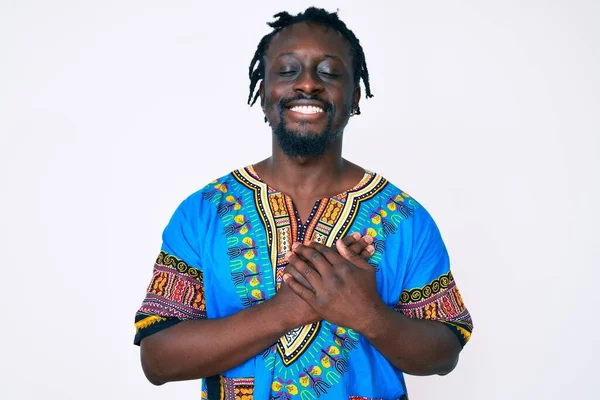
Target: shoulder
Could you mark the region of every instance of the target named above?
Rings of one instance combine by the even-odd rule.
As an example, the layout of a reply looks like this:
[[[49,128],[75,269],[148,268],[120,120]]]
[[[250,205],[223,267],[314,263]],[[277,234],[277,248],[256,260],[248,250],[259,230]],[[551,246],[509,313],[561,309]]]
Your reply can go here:
[[[413,195],[389,180],[384,176],[378,173],[367,170],[367,172],[373,176],[373,185],[376,192],[373,197],[378,208],[384,210],[388,219],[398,228],[406,233],[411,232],[416,233],[426,231],[431,229],[435,229],[435,223],[430,213]]]
[[[231,185],[234,180],[234,174],[240,170],[236,170],[217,178],[209,182],[201,189],[191,195],[195,200],[195,201],[199,201],[203,200],[210,201],[219,196],[230,191],[231,189]]]
[[[406,210],[411,218],[416,216],[423,217],[430,217],[428,212],[418,200],[414,196],[395,184],[379,173],[367,170],[366,171],[373,176],[373,180],[380,189],[378,191],[378,197],[383,198],[379,201],[385,200],[386,207],[395,211],[397,209]]]
[[[198,215],[211,208],[208,204],[214,202],[219,203],[221,196],[229,192],[229,182],[232,182],[234,171],[212,180],[199,189],[187,196],[179,205],[175,214]]]
[[[209,182],[200,189],[188,196],[181,204],[179,208],[189,214],[193,214],[200,215],[203,220],[214,218],[222,215],[227,209],[238,210],[241,205],[246,202],[248,195],[248,190],[252,185],[253,178],[252,171],[246,167],[234,170]]]

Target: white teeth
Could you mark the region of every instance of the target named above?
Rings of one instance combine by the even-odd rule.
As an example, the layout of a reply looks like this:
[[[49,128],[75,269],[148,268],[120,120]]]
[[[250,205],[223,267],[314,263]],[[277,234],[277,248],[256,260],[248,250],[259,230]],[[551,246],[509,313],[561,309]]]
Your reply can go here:
[[[315,106],[295,106],[290,109],[293,111],[304,114],[309,114],[322,113],[323,109],[319,107]]]

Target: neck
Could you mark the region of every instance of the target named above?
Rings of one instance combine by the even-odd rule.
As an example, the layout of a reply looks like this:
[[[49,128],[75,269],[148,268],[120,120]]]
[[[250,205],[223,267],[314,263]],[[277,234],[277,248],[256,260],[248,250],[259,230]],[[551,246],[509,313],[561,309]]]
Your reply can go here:
[[[348,174],[348,170],[352,164],[342,158],[342,137],[332,143],[323,155],[315,157],[289,157],[280,148],[276,138],[274,135],[272,147],[273,152],[271,157],[255,165],[258,174],[274,188],[298,198],[328,197],[328,195],[336,194],[344,190],[345,178]]]

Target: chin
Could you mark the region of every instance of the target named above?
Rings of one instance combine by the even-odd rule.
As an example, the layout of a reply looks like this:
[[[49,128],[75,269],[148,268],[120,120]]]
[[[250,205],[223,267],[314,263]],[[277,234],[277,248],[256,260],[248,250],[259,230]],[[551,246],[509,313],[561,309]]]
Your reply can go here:
[[[291,123],[286,121],[284,124],[285,130],[291,134],[302,137],[315,136],[321,136],[326,135],[329,127],[327,126],[317,126],[317,124],[309,123],[305,122],[295,123]]]
[[[288,133],[296,137],[303,138],[315,138],[320,137],[327,136],[327,133],[322,130],[321,131],[304,129],[290,129],[292,130],[288,130]]]

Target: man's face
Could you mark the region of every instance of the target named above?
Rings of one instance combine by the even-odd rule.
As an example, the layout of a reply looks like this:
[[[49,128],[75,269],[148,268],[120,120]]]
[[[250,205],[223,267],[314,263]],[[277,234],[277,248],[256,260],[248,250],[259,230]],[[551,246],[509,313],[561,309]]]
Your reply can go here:
[[[339,138],[348,120],[352,108],[358,104],[360,90],[354,86],[352,63],[349,43],[334,29],[315,24],[298,23],[285,28],[272,39],[265,57],[265,76],[260,89],[261,97],[261,105],[283,151],[290,156],[316,156],[322,154],[331,142]]]

